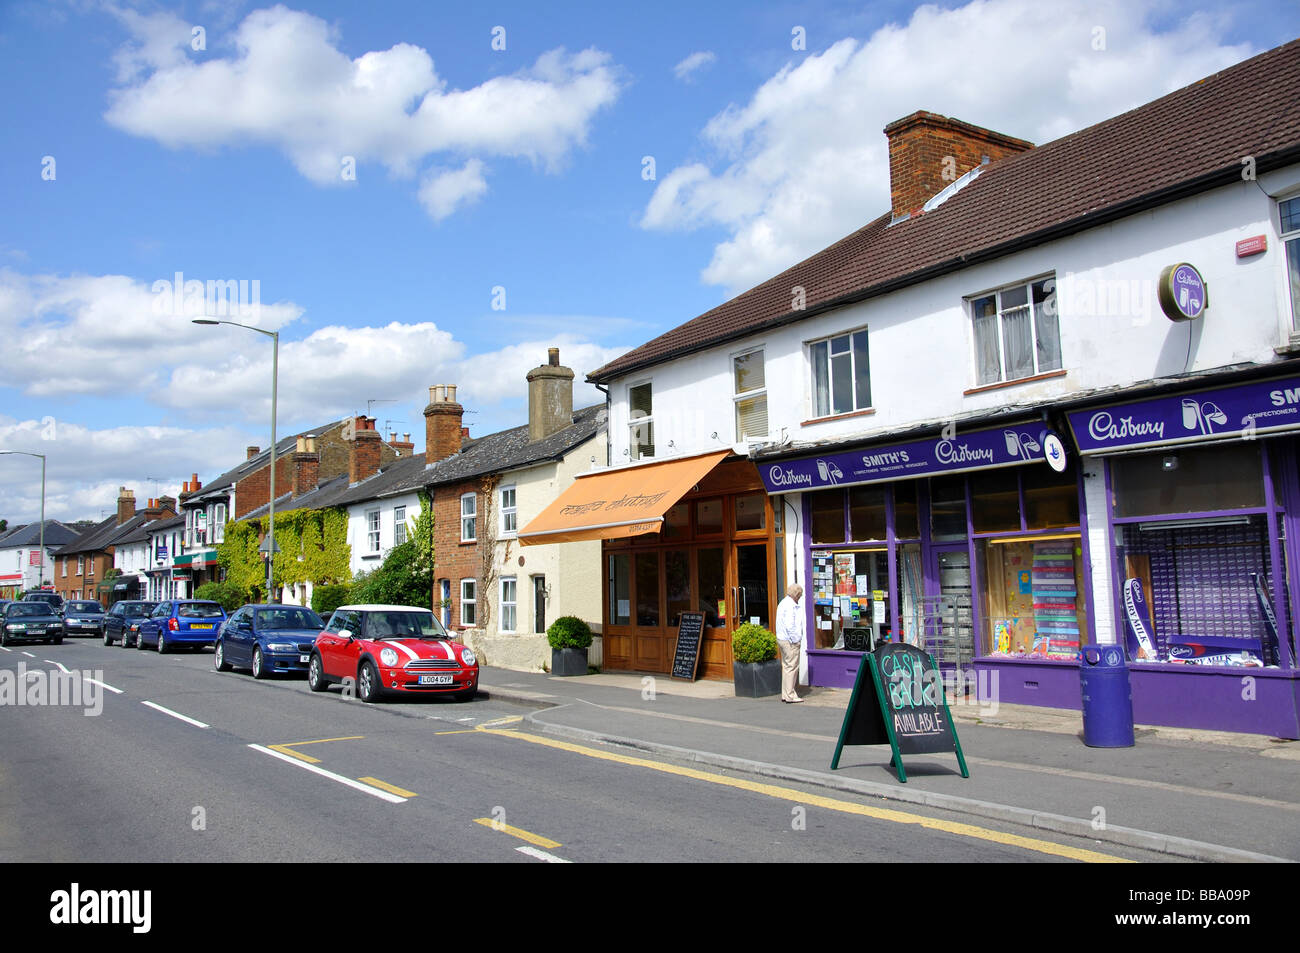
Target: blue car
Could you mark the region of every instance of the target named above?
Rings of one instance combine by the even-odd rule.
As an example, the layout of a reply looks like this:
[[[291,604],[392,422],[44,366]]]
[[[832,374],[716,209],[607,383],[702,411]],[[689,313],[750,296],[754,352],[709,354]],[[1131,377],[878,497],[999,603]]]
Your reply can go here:
[[[149,616],[141,622],[136,637],[136,647],[141,650],[153,646],[161,654],[178,647],[196,648],[201,649],[214,644],[221,626],[226,620],[226,614],[218,603],[201,600],[165,600],[160,602]]]
[[[215,646],[214,667],[219,671],[228,671],[232,668],[249,668],[255,678],[261,679],[275,673],[306,673],[317,635],[326,627],[324,621],[311,609],[298,606],[274,604],[248,604],[235,611],[220,629]]]
[[[136,640],[140,626],[149,616],[159,603],[152,601],[128,600],[115,603],[106,616],[104,627],[103,639],[104,645],[111,645],[117,642],[124,648],[130,648]]]

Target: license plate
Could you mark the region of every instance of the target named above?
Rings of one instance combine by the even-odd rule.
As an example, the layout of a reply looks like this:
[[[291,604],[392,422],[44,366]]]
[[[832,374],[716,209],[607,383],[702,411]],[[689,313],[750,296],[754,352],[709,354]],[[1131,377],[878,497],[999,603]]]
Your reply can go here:
[[[418,684],[423,685],[448,685],[453,684],[454,676],[450,675],[420,675]]]
[[[212,629],[214,625],[210,624],[192,624],[188,627],[193,630],[202,629]]]
[[[305,654],[299,656],[299,663],[308,663],[310,656]]]

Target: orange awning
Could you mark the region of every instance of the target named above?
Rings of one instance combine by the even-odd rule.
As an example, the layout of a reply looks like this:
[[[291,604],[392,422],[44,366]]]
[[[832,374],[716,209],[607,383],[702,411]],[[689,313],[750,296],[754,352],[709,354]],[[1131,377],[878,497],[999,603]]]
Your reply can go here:
[[[627,537],[659,532],[665,512],[732,451],[722,450],[689,457],[582,475],[540,514],[519,531],[518,538],[521,545]]]

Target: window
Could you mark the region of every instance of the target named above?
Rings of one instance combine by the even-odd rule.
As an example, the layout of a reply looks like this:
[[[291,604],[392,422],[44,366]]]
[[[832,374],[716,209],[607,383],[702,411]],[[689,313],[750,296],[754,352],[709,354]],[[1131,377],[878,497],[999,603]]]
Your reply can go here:
[[[460,583],[461,601],[460,619],[463,626],[471,626],[476,625],[476,579],[462,579]]]
[[[500,488],[501,536],[515,536],[517,529],[516,490],[514,486]]]
[[[733,371],[736,435],[736,441],[741,442],[767,436],[768,430],[763,350],[759,349],[732,358]]]
[[[95,569],[95,559],[93,555],[89,558],[87,576],[89,577],[93,577]]]
[[[213,512],[212,529],[212,539],[213,543],[220,543],[224,541],[224,527],[227,515],[227,508],[225,503],[219,503],[214,506]]]
[[[860,330],[815,342],[810,347],[813,382],[813,417],[822,417],[862,410],[871,407],[870,377],[867,329]]]
[[[77,558],[77,569],[76,576],[82,576],[84,571],[84,557],[79,555]]]
[[[378,553],[380,550],[380,510],[371,510],[366,513],[367,531],[367,548],[369,553]]]
[[[654,456],[654,437],[652,395],[652,386],[649,382],[629,387],[628,391],[629,411],[629,455],[632,460]]]
[[[1293,327],[1300,326],[1300,196],[1280,203],[1279,209],[1282,238],[1286,248],[1289,283],[1292,306]]]
[[[186,512],[185,539],[189,542],[193,541],[194,531],[194,513],[192,510]]]
[[[394,508],[394,545],[400,545],[406,542],[407,538],[406,506],[399,506]]]
[[[517,583],[515,577],[506,577],[501,579],[500,588],[500,617],[499,632],[512,632],[516,631],[517,611]]]
[[[1051,278],[1022,284],[974,299],[971,304],[974,333],[977,380],[980,385],[1021,379],[1062,368],[1055,280]]]
[[[67,558],[65,557],[62,561],[62,576],[66,578],[67,574]]]
[[[476,540],[476,496],[473,492],[461,496],[461,542],[472,542]]]

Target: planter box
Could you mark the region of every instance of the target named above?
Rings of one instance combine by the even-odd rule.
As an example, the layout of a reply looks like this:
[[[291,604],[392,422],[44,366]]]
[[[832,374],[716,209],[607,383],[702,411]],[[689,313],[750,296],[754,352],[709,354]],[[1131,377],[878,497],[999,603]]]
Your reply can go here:
[[[755,698],[781,694],[781,664],[779,658],[759,663],[747,663],[733,662],[734,688],[736,697],[746,697]]]
[[[564,649],[552,649],[551,660],[551,674],[558,676],[582,676],[588,674],[588,651],[584,648],[566,648]]]

